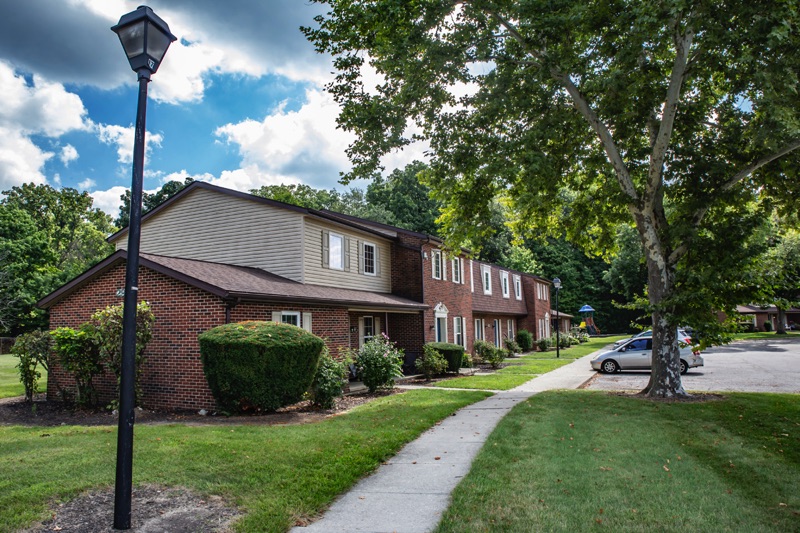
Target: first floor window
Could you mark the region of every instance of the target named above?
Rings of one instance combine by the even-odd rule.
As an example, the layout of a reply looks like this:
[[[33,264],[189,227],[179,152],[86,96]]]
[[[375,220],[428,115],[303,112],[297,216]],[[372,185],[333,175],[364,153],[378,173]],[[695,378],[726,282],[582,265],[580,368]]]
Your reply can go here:
[[[463,325],[463,317],[454,317],[454,343],[461,346],[465,346],[464,338]]]
[[[499,319],[495,319],[493,324],[494,326],[494,340],[495,346],[500,347],[502,346],[501,337],[501,324]]]
[[[374,337],[380,333],[380,318],[373,316],[364,316],[359,318],[359,348],[369,341]]]
[[[436,317],[436,342],[447,342],[447,317]]]
[[[475,319],[475,340],[484,340],[484,330],[483,319]]]
[[[310,332],[312,331],[312,313],[308,312],[290,311],[273,311],[271,317],[273,322],[288,324],[300,327]]]
[[[512,319],[508,319],[507,324],[507,334],[508,338],[513,339],[514,339],[514,320]]]

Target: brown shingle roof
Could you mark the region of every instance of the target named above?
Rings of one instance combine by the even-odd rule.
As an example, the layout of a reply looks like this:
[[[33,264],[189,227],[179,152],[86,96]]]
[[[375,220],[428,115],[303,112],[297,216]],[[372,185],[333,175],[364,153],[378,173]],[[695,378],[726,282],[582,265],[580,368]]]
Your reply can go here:
[[[389,294],[304,284],[255,268],[142,253],[140,257],[140,265],[200,288],[222,298],[239,298],[246,300],[309,302],[331,305],[342,305],[384,309],[421,310],[429,307],[424,304]],[[85,273],[44,298],[37,304],[41,307],[49,307],[115,264],[126,259],[125,250],[120,250]]]

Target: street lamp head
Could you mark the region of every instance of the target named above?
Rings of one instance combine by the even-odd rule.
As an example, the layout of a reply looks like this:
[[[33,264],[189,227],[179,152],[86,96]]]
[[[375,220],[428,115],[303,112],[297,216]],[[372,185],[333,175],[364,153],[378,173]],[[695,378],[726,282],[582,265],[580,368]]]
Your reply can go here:
[[[121,17],[118,24],[111,28],[119,37],[132,69],[140,75],[149,79],[150,75],[156,72],[170,44],[177,39],[170,31],[168,25],[147,6],[139,6],[136,10]]]
[[[561,280],[557,277],[552,280],[554,288],[558,290],[559,289],[561,288]]]

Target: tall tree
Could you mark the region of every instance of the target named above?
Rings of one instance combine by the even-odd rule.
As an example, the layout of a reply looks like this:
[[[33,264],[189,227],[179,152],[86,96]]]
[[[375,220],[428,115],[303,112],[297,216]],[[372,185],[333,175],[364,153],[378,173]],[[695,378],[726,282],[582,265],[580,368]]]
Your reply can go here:
[[[386,179],[379,175],[367,186],[366,200],[372,209],[381,208],[390,214],[387,223],[409,230],[430,235],[438,235],[439,230],[436,223],[439,213],[440,203],[432,198],[430,189],[420,181],[419,174],[427,169],[427,165],[418,161],[414,161],[403,168],[392,171]]]
[[[765,286],[768,296],[763,303],[770,303],[776,306],[778,310],[778,324],[776,328],[776,334],[786,334],[786,310],[794,306],[800,305],[800,232],[793,230],[787,230],[778,239],[775,245],[764,254],[764,261],[760,262],[761,274],[760,280]]]
[[[645,393],[660,397],[683,396],[675,326],[689,315],[694,321],[712,318],[711,308],[686,291],[693,271],[738,266],[709,253],[720,251],[707,243],[724,243],[728,251],[741,244],[728,236],[746,237],[744,210],[770,196],[783,210],[796,211],[800,192],[797,149],[800,145],[800,93],[797,73],[800,68],[800,13],[794,1],[740,0],[532,0],[524,2],[513,0],[314,0],[330,5],[328,13],[317,17],[318,27],[303,29],[318,51],[332,53],[338,74],[328,88],[343,108],[338,124],[358,136],[347,152],[354,165],[348,177],[373,175],[383,155],[420,137],[428,140],[432,149],[428,182],[447,205],[442,219],[449,239],[458,242],[475,233],[477,221],[486,218],[492,198],[503,195],[514,209],[517,232],[562,224],[571,240],[593,249],[612,248],[616,226],[621,222],[634,223],[646,255],[649,308],[654,328],[652,373]],[[367,64],[384,79],[375,87],[365,87]]]
[[[5,196],[0,203],[0,299],[5,303],[3,324],[6,331],[14,334],[46,324],[44,313],[35,307],[35,302],[66,281],[81,273],[109,254],[114,248],[104,240],[114,229],[109,216],[93,206],[93,198],[87,193],[70,188],[56,189],[48,185],[25,184],[3,192]]]

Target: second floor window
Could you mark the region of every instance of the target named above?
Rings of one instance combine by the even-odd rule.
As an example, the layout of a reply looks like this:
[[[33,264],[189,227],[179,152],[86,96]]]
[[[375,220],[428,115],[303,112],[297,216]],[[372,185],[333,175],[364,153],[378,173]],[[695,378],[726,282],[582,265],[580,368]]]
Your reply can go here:
[[[492,295],[491,280],[491,267],[484,265],[481,268],[482,273],[483,285],[483,290],[484,294],[488,295]]]
[[[350,239],[344,235],[328,231],[323,229],[322,236],[322,261],[323,267],[336,270],[350,270],[349,259],[349,255]]]
[[[508,272],[501,272],[502,295],[505,299],[509,297],[509,277]]]
[[[363,273],[369,275],[377,275],[377,249],[374,244],[365,242],[362,246]]]
[[[340,270],[344,270],[343,250],[344,252],[344,240],[342,236],[337,234],[331,233],[329,238],[330,262],[330,268]]]
[[[463,265],[461,258],[456,258],[452,260],[452,278],[453,282],[458,283],[463,283],[463,269],[462,265]]]
[[[521,300],[522,298],[521,280],[520,276],[516,275],[514,275],[514,281],[515,297],[517,300]]]
[[[435,279],[442,279],[442,265],[441,250],[432,250],[432,277]]]

